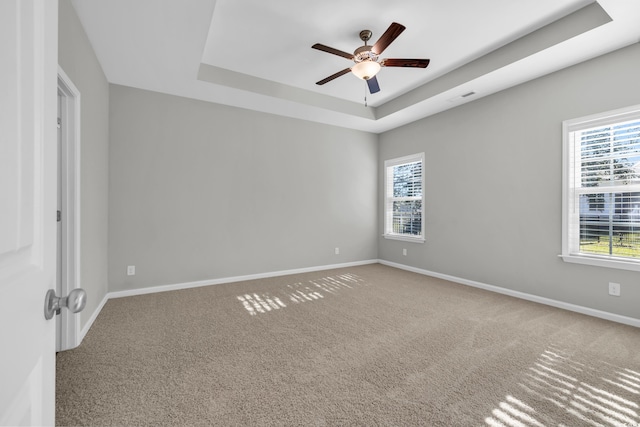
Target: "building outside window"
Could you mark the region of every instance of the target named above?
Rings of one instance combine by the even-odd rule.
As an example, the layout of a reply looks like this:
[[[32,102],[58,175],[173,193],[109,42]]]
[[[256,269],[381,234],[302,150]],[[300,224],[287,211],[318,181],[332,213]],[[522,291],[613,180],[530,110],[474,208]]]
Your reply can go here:
[[[412,155],[385,161],[385,200],[384,215],[385,221],[384,237],[388,238],[420,242],[424,242],[424,199],[423,195],[424,181],[423,169],[424,159],[424,153]]]

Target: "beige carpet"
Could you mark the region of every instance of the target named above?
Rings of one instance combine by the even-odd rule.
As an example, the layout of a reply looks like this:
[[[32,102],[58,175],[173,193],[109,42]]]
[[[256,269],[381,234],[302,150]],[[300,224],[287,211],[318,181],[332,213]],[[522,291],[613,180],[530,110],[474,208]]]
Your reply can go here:
[[[61,425],[212,425],[477,426],[640,426],[640,330],[634,328],[375,264],[365,266],[109,300],[80,347],[57,355],[57,423]]]

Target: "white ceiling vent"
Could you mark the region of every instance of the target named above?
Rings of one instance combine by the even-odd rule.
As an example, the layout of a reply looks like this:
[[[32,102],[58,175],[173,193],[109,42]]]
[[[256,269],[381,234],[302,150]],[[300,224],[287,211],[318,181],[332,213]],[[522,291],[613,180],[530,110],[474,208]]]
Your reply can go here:
[[[457,102],[464,99],[472,96],[476,94],[476,92],[474,91],[470,91],[468,92],[449,99],[447,100],[452,103]]]

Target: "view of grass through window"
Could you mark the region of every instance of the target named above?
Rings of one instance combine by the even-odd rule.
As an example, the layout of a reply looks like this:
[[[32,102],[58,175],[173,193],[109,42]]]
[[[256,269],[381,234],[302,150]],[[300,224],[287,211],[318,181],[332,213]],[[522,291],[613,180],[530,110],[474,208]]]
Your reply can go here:
[[[580,245],[581,252],[594,254],[609,255],[620,257],[640,258],[640,232],[634,233],[615,233],[608,236],[592,238],[581,238]]]

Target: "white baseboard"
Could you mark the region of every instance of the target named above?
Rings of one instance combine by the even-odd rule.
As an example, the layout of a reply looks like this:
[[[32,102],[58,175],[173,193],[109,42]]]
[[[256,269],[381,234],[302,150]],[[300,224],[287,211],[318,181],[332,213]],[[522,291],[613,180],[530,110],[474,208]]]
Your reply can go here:
[[[91,327],[100,313],[102,309],[108,300],[110,295],[107,293],[103,298],[96,309],[92,314],[85,325],[81,330],[77,345],[80,345],[83,340]]]
[[[486,290],[526,300],[551,306],[612,321],[637,327],[640,327],[640,319],[615,314],[603,311],[581,306],[521,292],[483,283],[444,274],[434,272],[384,260],[379,260],[379,263],[385,265],[421,274],[428,276],[442,279],[456,283]]]
[[[333,269],[350,267],[378,263],[377,259],[369,260],[347,263],[337,264],[296,269],[270,272],[248,275],[206,280],[182,283],[135,289],[123,291],[110,292],[108,295],[110,299],[161,292],[185,289],[206,286],[267,278],[281,276]]]

